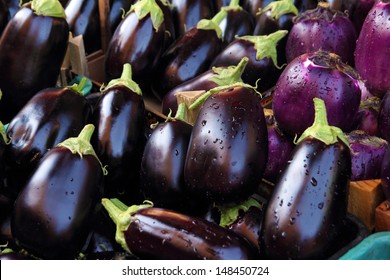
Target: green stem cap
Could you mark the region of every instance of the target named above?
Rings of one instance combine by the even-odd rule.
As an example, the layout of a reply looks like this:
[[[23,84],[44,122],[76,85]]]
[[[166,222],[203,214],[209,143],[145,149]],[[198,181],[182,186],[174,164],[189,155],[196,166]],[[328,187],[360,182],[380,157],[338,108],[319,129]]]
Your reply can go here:
[[[242,82],[241,76],[245,69],[249,60],[247,57],[243,57],[237,65],[226,67],[213,67],[212,70],[216,74],[209,78],[209,80],[215,83],[219,86],[221,86],[233,84],[238,82]]]
[[[222,38],[222,31],[219,25],[223,19],[227,16],[227,12],[223,9],[222,9],[211,19],[203,19],[199,21],[196,27],[197,29],[206,30],[214,30],[219,38]]]
[[[66,16],[65,11],[61,3],[57,0],[32,0],[32,1],[28,3],[31,3],[31,7],[35,14],[39,16],[49,16],[51,17],[64,18],[65,20]]]
[[[149,14],[151,18],[153,25],[154,28],[157,32],[161,25],[164,21],[164,15],[162,10],[155,0],[141,0],[136,2],[136,3],[132,5],[128,13],[135,12],[136,15],[139,20],[143,19],[145,17]],[[161,1],[162,4],[166,5],[165,1]]]
[[[85,90],[87,86],[87,82],[89,80],[85,77],[82,77],[79,83],[75,83],[72,85],[67,87],[73,91],[79,93],[81,95],[86,95],[86,93],[89,93],[85,91]]]
[[[117,86],[124,86],[131,90],[133,92],[141,96],[142,95],[142,91],[138,84],[132,79],[132,69],[131,64],[128,63],[124,64],[122,73],[120,78],[116,79],[110,81],[107,86],[101,89],[102,91],[106,91],[111,88]]]
[[[7,145],[11,143],[11,138],[9,138],[6,132],[6,129],[2,122],[0,120],[0,134],[3,139],[4,143]]]
[[[297,144],[304,140],[305,138],[309,137],[317,139],[323,142],[327,145],[332,145],[340,140],[346,144],[349,148],[349,143],[345,136],[343,132],[340,128],[333,126],[329,126],[327,118],[327,114],[324,100],[316,97],[312,100],[314,101],[315,114],[314,121],[313,125],[306,129],[298,140],[293,142]]]
[[[216,207],[219,211],[221,215],[220,221],[219,225],[223,227],[229,226],[230,225],[237,220],[240,210],[244,212],[245,214],[249,209],[251,207],[262,208],[262,206],[257,200],[252,197],[250,197],[250,198],[238,204],[232,204],[216,205]]]
[[[294,6],[293,0],[280,0],[278,1],[274,1],[268,4],[264,9],[260,9],[259,13],[270,11],[270,17],[274,19],[275,20],[279,20],[279,18],[283,15],[291,13],[297,16],[299,12],[295,5]]]
[[[121,245],[124,250],[130,253],[131,252],[126,243],[125,237],[125,233],[130,224],[135,220],[133,214],[142,209],[151,207],[154,205],[150,201],[146,201],[141,205],[135,205],[131,206],[124,210],[124,204],[116,199],[110,200],[104,197],[101,202],[103,206],[106,210],[116,226],[116,232],[115,239],[117,243]]]

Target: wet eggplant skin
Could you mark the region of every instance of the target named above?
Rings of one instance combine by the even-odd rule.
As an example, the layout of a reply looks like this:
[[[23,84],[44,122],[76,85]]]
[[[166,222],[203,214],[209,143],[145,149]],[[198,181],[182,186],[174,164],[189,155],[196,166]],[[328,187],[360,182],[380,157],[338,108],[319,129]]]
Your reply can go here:
[[[220,259],[229,260],[241,260],[257,258],[257,253],[247,241],[234,232],[203,219],[182,214],[178,212],[165,209],[152,207],[137,211],[133,216],[134,220],[127,229],[125,233],[125,237],[126,243],[133,254],[142,259],[185,259],[190,260],[205,259],[216,260]]]
[[[263,109],[258,96],[253,89],[237,86],[214,94],[206,100],[203,104],[193,128],[184,169],[184,174],[187,185],[192,192],[206,197],[211,200],[236,201],[251,195],[261,180],[266,166],[268,151],[268,142],[267,129]]]
[[[67,148],[57,147],[46,154],[15,202],[14,209],[11,219],[11,226],[12,234],[20,246],[37,257],[48,259],[59,259],[74,258],[84,244],[92,226],[93,219],[100,207],[100,202],[102,195],[102,183],[103,173],[100,165],[96,158],[90,155],[85,155],[81,158],[78,154],[73,154]]]
[[[2,113],[2,120],[4,123],[9,122],[32,96],[42,89],[55,86],[65,54],[68,45],[69,27],[64,18],[56,18],[44,16],[37,16],[28,5],[20,9],[9,22],[0,39],[0,78],[0,88],[2,89],[3,95],[0,105],[0,109]]]
[[[327,259],[335,241],[341,235],[342,224],[346,217],[347,205],[347,188],[351,172],[351,161],[349,148],[341,141],[328,146],[319,140],[311,138],[307,138],[294,149],[288,165],[284,170],[276,184],[266,210],[261,242],[260,243],[267,259]]]

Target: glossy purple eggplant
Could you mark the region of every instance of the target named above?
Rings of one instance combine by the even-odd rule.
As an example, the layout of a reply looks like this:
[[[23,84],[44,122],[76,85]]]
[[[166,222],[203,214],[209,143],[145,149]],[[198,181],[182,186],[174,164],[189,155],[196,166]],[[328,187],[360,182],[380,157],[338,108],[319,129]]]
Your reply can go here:
[[[242,82],[241,76],[249,60],[247,57],[243,57],[237,65],[233,65],[228,67],[214,67],[191,79],[175,87],[167,93],[164,97],[162,101],[162,114],[168,115],[172,110],[172,114],[176,114],[177,108],[178,106],[176,94],[180,92],[188,91],[195,91],[202,90],[207,91],[213,89],[214,87],[228,85],[238,82]]]
[[[33,96],[9,123],[7,130],[7,134],[11,139],[11,143],[6,147],[7,171],[7,176],[8,186],[14,194],[18,193],[42,157],[51,149],[61,142],[70,137],[76,137],[87,123],[93,109],[79,90],[84,85],[80,82],[79,86],[74,86],[54,88],[48,88],[40,91]]]
[[[65,54],[68,42],[69,30],[66,20],[64,10],[58,0],[33,0],[32,2],[23,6],[13,18],[9,22],[0,39],[0,87],[3,93],[2,103],[0,101],[0,107],[3,122],[9,122],[16,114],[27,102],[32,96],[42,89],[55,86]],[[52,9],[45,9],[43,13],[39,10],[50,4]]]
[[[125,63],[131,64],[133,68],[133,76],[135,81],[143,88],[142,84],[149,83],[153,72],[162,53],[173,40],[174,32],[170,11],[165,0],[141,0],[134,4],[119,24],[110,40],[105,58],[105,65],[106,83],[120,76]],[[147,7],[147,12],[143,11]]]
[[[268,141],[266,124],[263,109],[259,95],[253,88],[241,83],[214,89],[210,92],[211,94],[203,103],[193,128],[184,169],[185,180],[191,192],[213,201],[229,202],[239,200],[247,197],[253,193],[261,180],[266,166],[268,150]],[[198,106],[195,102],[192,106]]]
[[[342,61],[352,66],[354,65],[354,57],[355,43],[357,38],[357,34],[354,26],[348,15],[340,11],[329,8],[329,3],[324,2],[320,2],[316,9],[307,10],[294,19],[294,24],[290,31],[286,45],[286,58],[288,63],[301,54],[314,52],[320,49],[324,51],[335,53],[340,56]]]
[[[366,84],[369,91],[376,96],[382,98],[386,92],[386,91],[390,89],[390,73],[387,69],[387,59],[390,54],[390,22],[388,19],[390,16],[390,2],[386,1],[377,1],[368,14],[364,22],[356,44],[355,55],[355,66],[362,79]]]
[[[313,97],[319,97],[325,101],[330,125],[336,126],[346,132],[351,130],[358,110],[361,98],[361,89],[358,82],[359,76],[353,68],[341,61],[339,57],[335,54],[322,51],[304,54],[296,58],[288,64],[279,78],[274,93],[272,103],[272,107],[275,119],[279,127],[283,132],[292,136],[299,135],[314,122],[314,110],[312,104]]]
[[[153,92],[157,98],[161,100],[171,89],[189,80],[194,78],[209,69],[211,62],[220,51],[222,42],[221,38],[222,34],[218,25],[222,19],[227,15],[223,12],[220,12],[210,20],[206,19],[200,20],[196,26],[190,29],[173,43],[163,54],[159,63],[155,78],[152,83]]]
[[[17,0],[6,0],[9,13],[9,19],[11,19],[17,12],[20,8],[20,3],[24,4],[29,1],[27,0],[21,0],[23,1]]]
[[[149,204],[129,206],[126,210],[116,206],[111,200],[103,199],[102,203],[117,226],[116,240],[121,244],[124,249],[139,258],[144,259],[169,259],[204,260],[208,259],[213,260],[241,260],[257,258],[257,253],[247,241],[234,232],[201,218],[185,215],[179,212],[160,208],[153,207]]]
[[[347,141],[339,128],[329,126],[327,122],[325,105],[324,101],[318,98],[314,98],[316,115],[313,125],[304,132],[293,151],[288,165],[284,170],[275,186],[271,197],[268,202],[264,219],[262,237],[260,243],[267,259],[325,259],[329,257],[341,235],[347,212],[347,190],[351,174],[351,159]]]
[[[106,196],[113,197],[117,197],[126,202],[135,201],[140,197],[139,188],[139,176],[141,160],[145,143],[146,114],[144,102],[142,96],[142,92],[137,83],[132,80],[131,68],[130,64],[126,64],[122,67],[123,71],[120,78],[111,80],[107,87],[103,89],[102,96],[99,100],[93,112],[92,121],[96,128],[96,133],[93,137],[92,142],[98,156],[105,166],[107,165],[108,174],[105,178],[105,187],[104,192]]]
[[[66,19],[68,23],[70,31],[74,37],[81,35],[83,36],[83,40],[86,53],[90,54],[101,49],[102,48],[101,39],[101,32],[99,10],[99,6],[98,1],[94,0],[69,0],[65,8]]]
[[[89,141],[94,129],[93,125],[88,124],[77,137],[66,139],[48,152],[42,159],[15,202],[14,208],[11,219],[11,225],[12,235],[20,246],[35,256],[46,259],[60,259],[75,258],[85,243],[90,232],[95,216],[101,205],[100,201],[102,197],[104,170]]]
[[[123,16],[123,13],[128,11],[130,8],[133,3],[134,5],[135,0],[111,0],[110,7],[109,21],[110,25],[111,34],[115,34],[114,33],[117,27],[121,21]]]
[[[361,130],[365,132],[369,135],[375,136],[379,136],[379,116],[380,106],[382,101],[379,97],[371,96],[364,99],[362,99],[359,108],[359,110],[356,116],[353,127],[357,130]]]
[[[177,37],[181,36],[194,26],[196,26],[199,21],[203,19],[211,19],[215,15],[217,11],[216,11],[212,1],[208,0],[171,0],[171,7],[173,20]]]
[[[278,62],[276,47],[278,43],[288,32],[284,30],[280,30],[268,35],[260,36],[255,36],[249,35],[241,37],[238,37],[230,44],[215,58],[211,64],[211,67],[222,67],[232,65],[237,65],[238,63],[244,56],[249,58],[249,61],[242,75],[242,79],[244,82],[253,86],[257,86],[258,91],[262,92],[274,86],[281,72]]]

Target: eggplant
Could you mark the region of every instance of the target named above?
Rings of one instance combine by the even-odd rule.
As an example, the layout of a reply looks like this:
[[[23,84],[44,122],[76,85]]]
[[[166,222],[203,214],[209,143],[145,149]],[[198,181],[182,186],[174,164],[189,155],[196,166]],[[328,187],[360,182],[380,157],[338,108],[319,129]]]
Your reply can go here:
[[[36,167],[41,158],[51,149],[61,142],[70,137],[74,137],[78,135],[89,120],[92,110],[86,99],[80,92],[85,80],[78,85],[54,88],[47,88],[40,91],[33,96],[9,123],[7,130],[7,135],[11,139],[10,144],[6,147],[5,154],[7,165],[7,182],[11,192],[16,195],[25,184],[31,173]]]
[[[354,57],[355,43],[357,38],[357,34],[354,26],[348,15],[340,11],[329,8],[329,3],[320,1],[316,9],[308,10],[293,19],[294,24],[289,34],[286,44],[286,56],[287,62],[291,62],[295,58],[302,54],[314,52],[320,49],[324,51],[335,53],[340,56],[342,61],[352,66],[354,65]]]
[[[378,116],[378,120],[377,118],[378,124],[378,136],[379,136],[389,142],[390,142],[390,94],[390,90],[388,90],[383,97],[380,102]]]
[[[354,130],[345,134],[345,136],[349,143],[351,154],[352,165],[351,174],[351,181],[369,180],[378,179],[380,178],[380,172],[383,159],[386,151],[388,147],[388,142],[381,138],[376,136],[370,135],[361,130]]]
[[[65,54],[67,48],[69,32],[69,28],[65,18],[65,12],[58,0],[33,0],[28,4],[24,5],[9,22],[0,39],[0,87],[3,93],[3,98],[0,107],[3,122],[9,122],[16,114],[28,101],[32,96],[42,89],[55,86]]]
[[[222,10],[210,20],[206,19],[200,20],[196,26],[188,30],[185,34],[180,37],[165,51],[160,60],[156,74],[156,78],[152,82],[152,89],[156,97],[160,100],[173,88],[189,80],[194,78],[209,69],[210,64],[214,58],[220,51],[222,42],[221,37],[221,30],[218,25],[222,19],[226,16],[226,13]]]
[[[66,259],[74,258],[82,248],[86,241],[97,212],[101,206],[100,201],[102,197],[103,185],[103,176],[106,172],[96,155],[89,141],[94,130],[94,126],[88,123],[80,133],[78,137],[66,139],[48,152],[41,161],[20,194],[16,199],[11,219],[11,226],[12,234],[19,245],[34,256],[45,259]]]
[[[92,139],[92,143],[100,160],[107,166],[108,174],[105,178],[105,185],[104,192],[105,196],[118,197],[127,203],[136,201],[140,197],[139,180],[140,165],[145,143],[146,112],[141,90],[138,84],[132,80],[132,68],[130,64],[125,64],[120,78],[114,79],[103,89],[102,96],[94,110],[92,118],[92,124],[94,124],[97,132]]]
[[[6,146],[10,143],[11,139],[7,136],[5,128],[2,122],[0,120],[0,195],[1,195],[4,189],[5,171],[5,165],[6,167],[5,161],[6,163],[5,156],[5,152]]]
[[[29,0],[6,0],[9,13],[9,19],[11,19],[17,12],[21,7],[21,3],[22,5],[25,4],[27,2],[29,2]]]
[[[125,208],[121,206],[117,206],[115,201],[104,198],[102,203],[117,226],[116,239],[119,244],[128,252],[137,257],[143,259],[178,259],[197,260],[201,259],[220,260],[240,260],[253,259],[257,257],[256,251],[250,245],[247,241],[235,233],[227,229],[201,218],[186,215],[176,211],[168,210],[163,208],[151,207],[151,204],[135,205]]]
[[[356,48],[354,53],[355,57],[355,67],[361,77],[365,82],[369,91],[374,95],[382,98],[388,89],[390,89],[390,75],[387,69],[386,59],[390,54],[390,40],[386,39],[390,37],[390,22],[388,19],[390,15],[390,4],[386,1],[377,1],[366,17],[356,43]]]
[[[274,86],[281,72],[278,62],[276,47],[278,43],[288,32],[284,30],[280,30],[268,35],[260,36],[255,36],[249,35],[238,37],[223,50],[213,61],[210,67],[224,67],[231,65],[235,65],[245,56],[249,58],[249,61],[242,75],[243,82],[253,86],[257,86],[258,91],[262,92]]]
[[[184,178],[191,192],[212,201],[227,202],[236,201],[247,197],[254,192],[261,180],[266,166],[268,150],[268,143],[267,130],[264,113],[259,95],[254,88],[242,83],[216,88],[199,97],[204,101],[194,125],[191,136],[184,169]],[[189,109],[199,106],[199,102],[195,102]]]
[[[357,112],[356,118],[354,122],[354,126],[355,130],[361,130],[370,135],[375,136],[379,136],[379,114],[381,102],[382,101],[379,97],[371,96],[361,100],[358,113]]]
[[[175,32],[177,37],[181,36],[193,27],[196,26],[199,21],[203,19],[211,19],[216,13],[213,1],[207,0],[171,0],[171,7],[173,20],[175,28]]]
[[[390,149],[387,149],[385,152],[381,166],[380,170],[380,174],[381,186],[386,200],[390,201]]]
[[[313,125],[303,133],[293,151],[288,165],[283,171],[275,187],[266,209],[260,243],[267,259],[327,259],[335,250],[334,246],[342,231],[347,212],[347,189],[351,174],[351,159],[347,141],[341,129],[328,125],[325,103],[322,99],[314,98],[316,115]]]
[[[174,31],[169,9],[165,1],[161,0],[141,0],[132,5],[131,8],[119,24],[109,42],[105,58],[105,78],[107,82],[120,76],[122,72],[123,65],[127,63],[131,64],[133,68],[133,76],[135,81],[144,89],[143,84],[149,84],[153,72],[163,52],[166,48],[173,41]]]
[[[123,13],[129,10],[132,4],[134,4],[135,0],[111,0],[110,7],[109,21],[111,33],[113,35],[117,27],[121,21],[123,17]]]
[[[353,22],[356,30],[358,34],[359,34],[363,25],[364,21],[372,7],[373,7],[376,1],[374,0],[357,0],[354,8],[352,13],[350,14],[352,22]]]
[[[99,10],[99,6],[98,1],[94,0],[69,0],[65,8],[66,19],[68,23],[70,31],[74,37],[81,35],[83,36],[83,40],[86,54],[90,54],[101,49],[102,48],[101,35],[100,19]]]
[[[164,97],[162,101],[162,114],[168,115],[171,109],[172,114],[176,114],[178,105],[176,95],[177,93],[187,91],[187,92],[192,91],[202,90],[206,91],[210,90],[215,87],[233,84],[237,82],[242,82],[241,76],[249,60],[247,57],[243,57],[239,63],[235,67],[234,65],[226,67],[214,67],[191,79],[175,87],[167,93]]]
[[[272,107],[275,119],[280,129],[285,133],[291,136],[302,134],[304,130],[312,124],[314,119],[314,110],[311,104],[314,97],[322,98],[325,101],[329,123],[340,128],[345,132],[352,130],[354,121],[359,108],[361,97],[361,89],[358,82],[359,76],[353,68],[342,62],[339,56],[335,54],[320,50],[316,52],[304,54],[296,58],[286,66],[279,78],[273,96]]]

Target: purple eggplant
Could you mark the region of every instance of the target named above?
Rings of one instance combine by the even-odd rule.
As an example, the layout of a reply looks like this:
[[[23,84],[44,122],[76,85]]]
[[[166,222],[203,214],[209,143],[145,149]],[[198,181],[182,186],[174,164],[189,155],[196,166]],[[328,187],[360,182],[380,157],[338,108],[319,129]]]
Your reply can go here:
[[[390,149],[387,149],[384,155],[382,163],[380,170],[380,174],[381,184],[385,197],[389,202],[390,200]]]
[[[316,115],[313,125],[303,133],[293,151],[288,165],[283,171],[268,202],[264,219],[262,237],[260,243],[267,259],[327,259],[334,250],[334,245],[340,236],[347,213],[347,189],[351,172],[351,159],[347,141],[341,129],[328,125],[326,114],[325,103],[322,99],[314,98]]]
[[[93,125],[89,124],[80,133],[78,137],[66,139],[48,152],[41,161],[15,202],[14,208],[11,219],[11,228],[13,236],[19,245],[34,256],[46,259],[57,259],[74,258],[85,243],[92,226],[94,218],[101,205],[100,201],[102,197],[103,185],[103,175],[106,173],[89,142],[94,129]]]
[[[76,137],[87,123],[92,111],[92,109],[85,98],[80,92],[84,82],[82,82],[78,85],[56,88],[48,88],[40,91],[34,95],[9,123],[7,130],[7,134],[11,139],[11,143],[7,147],[5,152],[7,161],[7,176],[8,186],[14,194],[18,193],[42,157],[51,149],[61,142],[70,137]]]
[[[381,167],[385,152],[388,148],[388,142],[380,137],[370,135],[360,130],[355,130],[345,134],[346,138],[350,145],[352,165],[351,174],[351,181],[367,180],[376,179],[380,178],[380,173]]]
[[[204,101],[194,125],[191,136],[184,169],[184,178],[191,192],[195,194],[213,201],[229,202],[240,200],[249,196],[255,191],[262,178],[266,165],[268,150],[268,141],[266,124],[263,109],[259,95],[253,88],[241,83],[228,86],[218,87],[208,92],[198,100]],[[189,107],[191,109],[200,105],[196,102]]]
[[[322,51],[304,54],[296,58],[287,65],[277,82],[273,98],[272,105],[274,116],[279,127],[283,132],[293,136],[297,134],[299,136],[314,121],[314,109],[311,105],[314,97],[322,98],[325,102],[330,125],[336,126],[346,132],[351,131],[358,110],[361,98],[361,90],[358,82],[359,76],[353,68],[342,62],[340,58],[335,54]]]
[[[5,162],[6,162],[5,158],[5,154],[6,146],[10,143],[11,139],[7,136],[5,128],[2,122],[0,120],[0,194],[2,193],[4,188],[5,172]]]
[[[378,115],[378,136],[390,142],[390,90],[388,90],[383,97],[380,102],[380,105]]]
[[[242,75],[242,80],[246,83],[253,86],[257,85],[257,89],[261,92],[266,90],[274,86],[280,74],[281,67],[278,66],[277,61],[278,61],[276,47],[277,43],[288,33],[284,30],[280,30],[271,34],[262,36],[255,36],[249,35],[241,37],[238,37],[230,44],[215,58],[211,64],[211,67],[224,67],[232,65],[237,65],[240,60],[244,57],[248,57],[249,61]]]
[[[110,10],[109,19],[111,34],[113,34],[121,21],[123,16],[123,12],[129,10],[132,4],[134,4],[135,0],[111,0],[110,3]]]
[[[102,203],[117,226],[116,241],[128,252],[141,259],[179,259],[196,260],[200,259],[221,260],[241,260],[257,258],[257,253],[247,241],[234,232],[201,218],[185,215],[175,211],[153,207],[149,204],[139,205],[134,205],[127,208],[118,207],[115,201],[103,198]]]
[[[64,10],[58,0],[34,0],[24,6],[18,12],[9,22],[0,39],[0,87],[3,93],[3,98],[0,104],[0,110],[2,113],[2,121],[9,122],[14,115],[23,107],[32,96],[42,89],[55,86],[65,54],[67,47],[69,32],[69,28],[65,18]],[[46,6],[50,6],[49,10]]]
[[[105,58],[105,65],[106,83],[120,76],[122,72],[123,65],[127,63],[131,64],[133,68],[133,76],[135,81],[143,88],[142,84],[146,83],[150,83],[149,79],[153,72],[161,55],[167,46],[170,45],[173,39],[174,31],[169,8],[164,0],[141,0],[132,5],[130,9],[117,27],[109,43]]]
[[[92,143],[100,160],[107,166],[108,174],[105,178],[105,187],[104,192],[106,196],[118,197],[127,203],[136,200],[140,197],[139,180],[140,164],[145,143],[146,112],[141,90],[138,84],[132,80],[131,65],[125,64],[120,78],[111,80],[109,84],[103,90],[102,95],[97,104],[93,112],[92,121],[96,128],[96,133],[92,139]]]
[[[357,130],[361,130],[370,135],[374,136],[379,134],[379,129],[378,127],[380,106],[382,101],[379,97],[371,96],[364,99],[362,99],[359,108],[353,127]]]
[[[26,0],[6,0],[9,13],[9,19],[11,19],[17,12],[21,7],[20,3],[22,5],[30,1]]]
[[[156,79],[153,80],[152,86],[155,96],[160,100],[173,88],[189,80],[194,78],[209,69],[211,62],[220,51],[222,42],[221,37],[221,30],[218,25],[226,15],[225,11],[221,11],[211,19],[201,19],[196,26],[190,29],[180,37],[164,52],[158,65],[158,69],[156,72]]]
[[[364,21],[372,7],[373,7],[376,1],[377,0],[357,0],[354,8],[352,13],[350,14],[352,22],[353,22],[356,30],[358,34],[359,34],[363,25]]]
[[[214,67],[191,79],[175,87],[167,93],[164,97],[162,101],[162,114],[168,115],[171,109],[172,114],[176,114],[177,108],[178,107],[176,94],[179,92],[190,91],[195,91],[202,90],[206,91],[210,90],[215,87],[219,86],[223,86],[233,84],[237,82],[242,82],[241,76],[249,60],[247,57],[243,57],[239,63],[235,66],[223,67]]]
[[[294,18],[294,24],[289,34],[286,45],[286,58],[288,63],[300,55],[306,53],[311,53],[320,49],[324,51],[335,53],[340,56],[341,60],[350,65],[354,65],[354,58],[355,42],[357,38],[357,34],[353,24],[347,15],[340,11],[331,9],[328,2],[320,2],[316,9],[308,10]]]
[[[390,22],[388,19],[390,16],[390,4],[386,1],[377,1],[368,14],[364,22],[356,44],[355,55],[355,66],[362,79],[365,80],[368,90],[376,96],[382,98],[383,96],[390,87],[390,73],[387,69],[387,65],[386,61],[390,54],[390,39]]]

